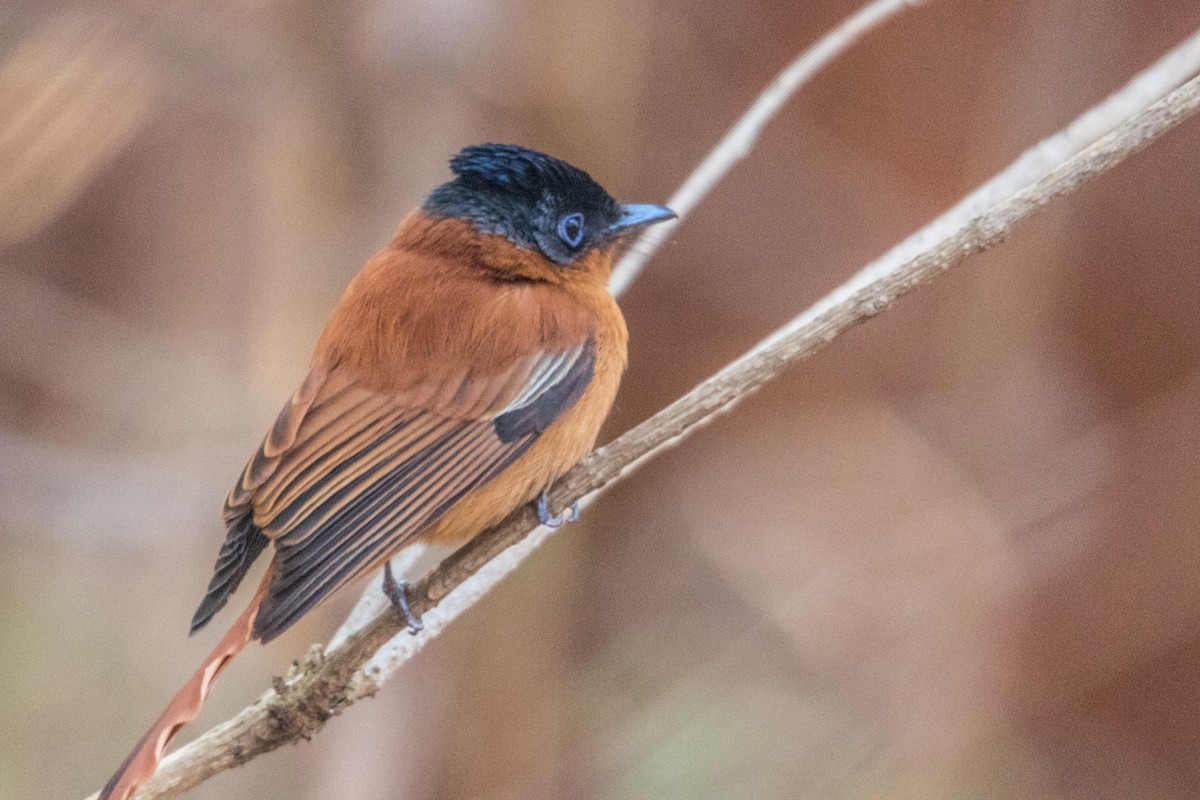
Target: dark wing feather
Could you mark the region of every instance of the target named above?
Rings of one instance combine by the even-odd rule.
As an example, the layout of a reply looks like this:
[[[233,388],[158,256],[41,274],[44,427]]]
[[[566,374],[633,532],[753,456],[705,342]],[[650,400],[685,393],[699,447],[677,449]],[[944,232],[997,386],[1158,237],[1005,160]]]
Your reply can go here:
[[[319,392],[333,388],[326,385],[327,374],[322,370],[313,370],[279,415],[257,451],[248,463],[226,499],[223,516],[227,527],[227,535],[218,555],[213,574],[204,596],[192,619],[190,633],[200,630],[223,608],[270,539],[252,519],[252,504],[257,490],[267,478],[276,473],[283,454],[292,452],[302,422],[316,423],[321,414],[308,414]],[[336,393],[327,391],[327,396],[336,397]]]
[[[237,588],[252,564],[270,541],[247,515],[236,520],[229,528],[227,537],[220,550],[213,574],[204,597],[191,622],[190,632],[194,633],[208,623],[211,619],[226,603],[229,597]]]
[[[258,542],[241,531],[252,530],[276,543],[276,562],[269,591],[255,621],[255,636],[269,642],[336,589],[352,581],[410,540],[469,492],[487,482],[527,451],[546,427],[577,401],[593,376],[596,355],[594,342],[590,340],[564,352],[537,354],[488,382],[466,375],[454,376],[454,386],[414,387],[398,397],[370,391],[336,376],[308,381],[283,413],[227,500],[226,517],[231,531],[218,564],[235,561],[242,575],[246,569],[236,557]],[[228,566],[216,576],[196,618],[206,622],[236,586]]]
[[[496,417],[494,424],[496,434],[502,442],[516,441],[528,435],[540,435],[565,409],[574,405],[582,395],[593,378],[596,355],[594,347],[587,347],[571,362],[568,368],[563,368],[557,380],[545,384],[538,393],[532,395],[527,403],[513,408]]]

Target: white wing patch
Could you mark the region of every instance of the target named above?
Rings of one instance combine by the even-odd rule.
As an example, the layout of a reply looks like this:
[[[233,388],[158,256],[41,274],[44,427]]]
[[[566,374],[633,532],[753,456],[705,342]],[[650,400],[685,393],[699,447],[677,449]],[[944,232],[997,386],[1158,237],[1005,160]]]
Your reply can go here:
[[[570,350],[544,357],[536,364],[520,393],[506,406],[501,410],[500,414],[524,407],[538,398],[547,387],[556,383],[569,372],[584,352],[585,344]]]

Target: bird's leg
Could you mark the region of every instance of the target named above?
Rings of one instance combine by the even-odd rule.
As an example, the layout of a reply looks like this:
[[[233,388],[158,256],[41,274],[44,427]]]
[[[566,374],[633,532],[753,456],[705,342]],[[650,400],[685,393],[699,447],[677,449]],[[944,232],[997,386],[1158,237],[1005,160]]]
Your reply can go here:
[[[389,561],[385,562],[383,584],[383,591],[392,604],[403,616],[407,622],[409,633],[415,635],[423,629],[423,624],[410,610],[407,596],[408,584],[404,581],[396,581]]]
[[[553,515],[549,511],[546,491],[544,488],[537,497],[536,508],[540,523],[551,528],[557,528],[567,522],[575,522],[579,517],[579,505],[577,501],[572,503],[570,507],[566,509],[557,516]]]

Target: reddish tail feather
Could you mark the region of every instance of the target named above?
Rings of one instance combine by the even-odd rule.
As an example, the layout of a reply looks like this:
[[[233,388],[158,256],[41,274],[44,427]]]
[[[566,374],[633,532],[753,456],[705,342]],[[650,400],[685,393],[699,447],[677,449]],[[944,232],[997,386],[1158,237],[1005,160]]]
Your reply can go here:
[[[252,600],[197,671],[176,694],[159,717],[134,748],[100,793],[97,800],[127,800],[140,785],[154,774],[168,744],[176,732],[198,715],[217,675],[246,645],[252,638],[253,626],[260,606],[266,594],[273,569],[269,568]]]

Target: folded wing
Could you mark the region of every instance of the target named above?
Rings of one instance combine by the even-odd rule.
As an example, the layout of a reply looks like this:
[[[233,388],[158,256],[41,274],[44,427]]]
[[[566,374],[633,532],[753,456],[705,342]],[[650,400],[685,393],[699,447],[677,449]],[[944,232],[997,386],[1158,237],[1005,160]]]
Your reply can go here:
[[[467,493],[490,480],[521,456],[554,420],[576,403],[593,377],[596,355],[594,340],[589,339],[570,349],[529,354],[501,373],[485,376],[459,374],[426,380],[391,396],[361,387],[350,376],[315,371],[288,404],[228,497],[224,514],[230,531],[207,594],[192,625],[201,627],[226,600],[266,541],[275,540],[276,556],[272,582],[255,621],[255,636],[268,642],[332,592],[360,576],[403,546]]]

